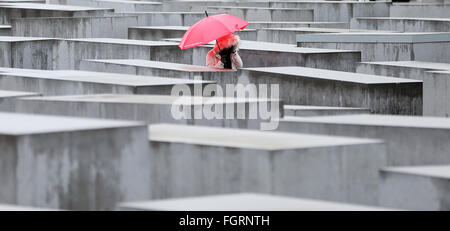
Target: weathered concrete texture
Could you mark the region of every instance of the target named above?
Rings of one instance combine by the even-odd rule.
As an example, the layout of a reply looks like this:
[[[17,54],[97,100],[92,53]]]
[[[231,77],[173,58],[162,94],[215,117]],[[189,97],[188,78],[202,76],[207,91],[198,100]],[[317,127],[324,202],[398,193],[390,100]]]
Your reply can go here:
[[[205,12],[124,12],[120,13],[114,13],[114,16],[138,16],[138,25],[143,26],[190,26],[194,24],[205,17]],[[209,15],[213,15],[217,13],[212,12],[208,12]]]
[[[279,96],[287,105],[292,104],[322,106],[349,107],[358,107],[369,108],[373,113],[394,114],[417,115],[422,115],[422,82],[414,80],[362,74],[301,67],[274,67],[272,68],[247,68],[239,70],[238,82],[244,83],[265,84],[278,84],[280,89]]]
[[[180,97],[174,96],[152,95],[131,95],[109,94],[102,94],[98,95],[82,95],[39,97],[29,97],[7,102],[0,101],[0,110],[5,111],[19,112],[39,114],[58,115],[82,117],[114,119],[140,121],[150,124],[159,123],[170,123],[226,127],[260,129],[261,124],[283,116],[283,105],[281,101],[273,99],[205,97],[196,97],[186,96]],[[277,118],[262,118],[257,110],[255,117],[252,111],[258,106],[264,106],[267,111],[274,110],[273,116]],[[222,116],[218,115],[211,118],[203,112],[219,110],[220,107]],[[185,112],[187,117],[181,118],[175,117],[171,110]],[[226,117],[228,112],[233,118]]]
[[[360,17],[358,18],[353,18],[350,24],[350,28],[355,29],[385,30],[397,31],[402,32],[446,32],[450,31],[450,18],[445,19],[443,18],[407,18],[385,17]]]
[[[332,115],[355,114],[366,114],[370,113],[370,109],[366,108],[339,107],[316,106],[298,105],[284,105],[284,115],[287,116],[315,116]]]
[[[16,101],[15,100],[16,98],[25,97],[39,96],[42,94],[38,93],[32,92],[10,91],[0,90],[0,111],[14,111],[15,106],[14,106]]]
[[[156,199],[213,194],[242,192],[255,192],[320,199],[352,203],[377,204],[377,194],[378,168],[385,166],[385,150],[382,141],[364,139],[270,132],[193,126],[160,124],[150,126],[149,132],[152,166],[152,197]]]
[[[279,1],[270,2],[270,7],[297,8],[308,8],[314,10],[314,21],[348,22],[349,22],[351,18],[356,17],[364,16],[371,17],[382,17],[389,16],[389,8],[392,2],[388,1],[367,2],[349,1]]]
[[[385,33],[390,31],[365,30],[361,30],[334,28],[324,28],[302,27],[293,27],[291,28],[265,28],[257,29],[257,41],[271,42],[280,43],[295,44],[297,43],[296,38],[296,34],[303,34],[326,33]]]
[[[388,166],[424,165],[439,164],[450,164],[450,155],[448,151],[450,147],[450,119],[434,117],[400,116],[386,115],[372,115],[346,115],[332,116],[310,117],[285,117],[280,123],[279,130],[293,132],[336,135],[360,137],[376,138],[384,140],[387,144],[388,162]]]
[[[96,94],[109,93],[132,94],[171,94],[172,87],[176,85],[187,86],[193,90],[194,86],[209,82],[194,80],[184,80],[172,78],[151,77],[97,72],[90,72],[66,70],[56,71],[31,70],[21,69],[1,69],[0,76],[0,90],[9,90],[39,92],[45,95],[59,95],[82,94]]]
[[[425,4],[416,4],[412,3],[408,4],[404,3],[400,4],[394,2],[390,7],[390,17],[408,17],[431,18],[450,18],[450,4],[433,4],[429,3]]]
[[[243,19],[247,21],[266,21],[297,22],[302,22],[300,21],[309,22],[314,21],[314,13],[312,9],[281,8],[266,8],[244,7],[214,7],[210,6],[212,7],[207,7],[207,10],[210,11],[222,13],[227,13]]]
[[[238,194],[230,194],[195,197],[180,198],[160,200],[145,201],[127,202],[120,203],[117,209],[123,211],[375,211],[388,210],[383,208],[333,202],[309,199],[270,195],[266,194],[244,193]]]
[[[436,32],[420,33],[413,33],[408,33],[343,33],[332,33],[316,35],[312,34],[308,35],[297,35],[297,45],[300,47],[307,47],[352,50],[362,50],[362,61],[408,61],[412,60],[434,62],[450,62],[450,33],[440,33]]]
[[[42,69],[48,69],[52,64],[53,45],[55,41],[54,39],[42,38],[22,37],[18,37],[0,36],[0,47],[1,51],[0,58],[0,66],[3,67],[31,68]]]
[[[50,0],[51,3],[57,4],[68,5],[97,7],[112,8],[116,12],[135,12],[142,11],[140,12],[151,11],[161,11],[162,7],[162,2],[141,1],[123,0]]]
[[[58,41],[54,49],[56,53],[54,57],[52,65],[49,69],[79,69],[80,62],[84,59],[144,59],[148,60],[169,59],[175,57],[182,63],[189,63],[192,59],[188,53],[180,50],[177,43],[173,42],[150,41],[104,38],[88,38],[84,39],[70,39]],[[204,60],[202,64],[204,66]]]
[[[151,27],[128,27],[128,39],[145,40],[156,41],[168,38],[181,38],[190,27],[184,26],[155,26]],[[240,36],[241,39],[246,40],[253,40],[253,41],[257,40],[257,31],[254,29],[245,29],[235,34]]]
[[[13,18],[43,17],[70,17],[93,16],[102,16],[109,12],[113,12],[113,9],[97,8],[86,7],[78,6],[73,6],[55,5],[45,4],[23,3],[15,3],[13,4],[5,4],[0,5],[0,24],[10,24],[10,20]]]
[[[183,11],[197,11],[201,12],[202,11],[207,10],[207,7],[212,6],[230,6],[253,7],[269,7],[269,1],[247,1],[243,2],[231,1],[204,0],[198,1],[200,0],[192,0],[194,1],[188,0],[190,1],[164,1],[163,6],[163,11],[176,11],[174,12]]]
[[[130,59],[110,59],[108,60],[83,60],[80,65],[80,70],[93,71],[128,74],[135,75],[157,76],[178,78],[185,79],[197,79],[213,81],[220,85],[225,89],[226,84],[235,84],[236,82],[237,72],[233,70],[222,69],[191,65],[165,62]]]
[[[9,204],[0,204],[0,211],[36,211],[56,211],[58,210],[54,210],[46,208],[41,208],[33,207],[21,206]]]
[[[0,113],[0,148],[2,152],[0,164],[2,171],[0,178],[2,185],[0,189],[0,199],[1,203],[74,210],[111,210],[119,201],[151,199],[149,158],[148,154],[147,127],[142,124],[134,122],[82,119],[67,117],[44,116],[8,113]]]
[[[272,22],[254,21],[250,21],[248,26],[245,28],[249,29],[253,29],[274,28],[280,28],[301,27],[306,27],[325,28],[337,28],[348,29],[349,27],[349,23],[343,22]]]
[[[415,210],[424,210],[428,211],[439,210],[450,210],[449,192],[450,188],[450,165],[441,165],[439,166],[426,166],[404,167],[396,167],[386,168],[381,171],[380,178],[380,204],[388,207]]]
[[[9,25],[0,25],[0,36],[10,36],[11,34],[11,26]]]
[[[450,71],[430,71],[425,73],[423,84],[424,113],[424,115],[433,116],[439,116],[450,117]]]
[[[304,48],[289,44],[284,44],[263,42],[255,41],[241,40],[239,51],[244,67],[264,67],[287,66],[301,66],[326,69],[333,69],[341,71],[349,71],[354,72],[356,68],[356,63],[360,61],[360,52],[351,50],[319,49]],[[164,50],[160,51],[168,55],[158,57],[158,61],[182,63],[197,65],[205,65],[205,60],[206,54],[212,49],[214,42],[209,44],[182,51],[182,56],[174,55]],[[166,41],[178,41],[181,39],[170,39]],[[190,59],[190,62],[186,62],[186,59]],[[152,56],[151,60],[155,60]],[[179,51],[178,47],[175,48]]]
[[[103,16],[99,17],[89,17],[53,18],[29,18],[13,19],[11,20],[12,30],[12,36],[38,37],[65,38],[94,38],[98,37],[119,38],[126,39],[128,36],[128,27],[138,25],[138,21],[137,16]]]
[[[425,72],[433,70],[450,70],[450,64],[446,63],[423,62],[419,61],[392,61],[390,62],[362,62],[357,65],[356,72],[361,73],[379,75],[396,77],[407,78],[411,79],[424,80]]]

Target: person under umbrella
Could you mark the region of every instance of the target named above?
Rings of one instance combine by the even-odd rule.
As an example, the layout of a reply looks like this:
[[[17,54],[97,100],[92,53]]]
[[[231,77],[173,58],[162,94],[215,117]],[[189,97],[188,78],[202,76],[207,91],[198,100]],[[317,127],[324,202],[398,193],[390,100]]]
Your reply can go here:
[[[244,66],[241,58],[238,53],[239,49],[240,39],[238,35],[228,34],[230,35],[225,36],[221,38],[217,39],[215,47],[209,51],[206,57],[206,66],[211,67],[218,68],[231,69],[235,70]]]

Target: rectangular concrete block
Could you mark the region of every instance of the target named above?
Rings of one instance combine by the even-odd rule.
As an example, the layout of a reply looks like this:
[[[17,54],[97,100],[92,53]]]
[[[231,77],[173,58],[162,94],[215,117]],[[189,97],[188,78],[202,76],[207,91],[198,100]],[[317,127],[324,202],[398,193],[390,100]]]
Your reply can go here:
[[[3,51],[0,55],[0,66],[3,67],[31,68],[34,69],[46,69],[51,68],[52,64],[52,60],[54,39],[44,38],[24,37],[4,36],[0,36],[0,49]]]
[[[293,28],[287,27],[289,28],[265,28],[257,29],[257,40],[259,41],[268,42],[281,43],[296,44],[296,34],[304,34],[337,33],[385,33],[388,31],[366,30],[349,29],[333,28],[325,28],[303,27],[291,27]]]
[[[227,13],[245,20],[248,21],[268,21],[297,22],[302,21],[309,22],[314,21],[314,13],[312,9],[278,8],[269,8],[247,7],[230,7],[226,6],[216,7],[211,6],[206,8],[208,9],[206,10],[221,13]]]
[[[113,9],[100,8],[96,8],[81,6],[72,6],[58,5],[48,4],[26,3],[15,3],[9,4],[0,5],[0,24],[9,24],[12,18],[42,17],[70,17],[93,16],[102,16],[109,12],[113,12]]]
[[[68,70],[54,71],[33,70],[19,69],[2,69],[5,71],[0,73],[0,90],[9,90],[39,92],[45,95],[59,95],[82,94],[96,94],[109,93],[132,94],[160,94],[167,95],[171,93],[173,85],[185,85],[192,89],[197,85],[201,85],[208,82],[197,80],[184,80],[172,78],[152,77],[118,74],[95,72],[89,72]]]
[[[371,112],[377,113],[390,114],[422,115],[422,82],[415,80],[379,76],[319,69],[289,66],[291,67],[253,68],[246,68],[239,70],[238,81],[247,82],[257,84],[278,84],[280,97],[286,104],[292,104],[322,106],[347,107],[358,107],[369,108]]]
[[[346,202],[352,203],[377,204],[377,193],[378,168],[385,166],[385,155],[384,146],[381,141],[376,140],[299,134],[216,128],[194,126],[159,124],[150,126],[149,132],[153,177],[152,194],[153,198],[166,198],[242,192],[254,192]]]
[[[369,114],[371,109],[365,108],[343,107],[337,107],[319,106],[297,105],[284,105],[284,115],[287,116],[315,116],[332,115],[355,114]]]
[[[0,211],[57,211],[55,210],[45,208],[29,207],[25,206],[21,206],[9,204],[0,204]]]
[[[120,38],[124,39],[128,38],[128,27],[138,25],[138,21],[137,16],[103,16],[99,17],[82,17],[60,18],[31,18],[11,19],[12,29],[12,36],[38,37],[67,38],[96,38],[101,37],[116,38]]]
[[[309,199],[270,195],[266,194],[246,193],[240,193],[236,194],[228,194],[193,197],[159,200],[127,202],[123,202],[118,205],[118,210],[127,211],[282,211],[368,211],[374,211],[387,210],[379,207],[372,207],[352,204],[340,203]]]
[[[270,3],[270,7],[297,8],[308,8],[314,10],[314,21],[328,21],[345,22],[349,22],[351,18],[364,16],[369,17],[385,17],[389,16],[389,9],[391,5],[391,1],[376,1],[370,2],[348,1],[272,1]]]
[[[425,166],[403,167],[397,167],[385,168],[381,171],[380,178],[380,205],[388,207],[412,210],[424,210],[428,211],[443,210],[447,211],[450,210],[449,189],[450,191],[450,165],[439,165],[435,166]]]
[[[450,18],[421,18],[413,17],[409,18],[397,17],[359,17],[351,19],[350,28],[355,29],[379,30],[383,30],[403,32],[446,32],[450,31]]]
[[[407,78],[411,79],[424,80],[427,71],[438,70],[450,70],[450,64],[446,63],[425,62],[419,61],[388,61],[386,62],[362,62],[357,65],[356,72],[359,73],[388,76],[395,77]]]
[[[431,18],[450,18],[450,14],[447,12],[450,12],[450,4],[436,3],[432,4],[430,3],[426,4],[420,3],[393,3],[390,7],[390,17],[408,17]]]
[[[170,77],[184,79],[215,81],[215,82],[225,89],[226,84],[235,84],[237,72],[233,70],[225,69],[212,68],[204,66],[200,66],[165,62],[131,59],[105,59],[101,60],[82,60],[80,64],[80,70],[104,72],[117,73],[136,75],[156,76],[165,77]]]
[[[11,26],[9,25],[0,25],[0,36],[11,36]]]
[[[6,113],[0,113],[0,147],[1,151],[0,162],[2,172],[0,179],[2,186],[0,190],[0,199],[1,203],[69,210],[108,210],[113,209],[117,202],[132,199],[142,200],[151,198],[150,184],[150,171],[147,139],[147,127],[142,124],[134,122],[85,119],[75,118]]]
[[[150,27],[128,27],[128,38],[138,40],[145,40],[156,41],[168,38],[182,38],[186,31],[190,28],[187,26],[154,26]],[[246,40],[253,40],[253,41],[257,40],[257,31],[254,29],[245,29],[235,34],[240,36],[241,39]]]
[[[315,49],[299,47],[289,44],[272,43],[255,41],[241,40],[239,54],[243,62],[243,67],[267,67],[290,66],[298,66],[354,72],[356,68],[356,63],[360,61],[360,57],[361,53],[359,51],[349,50],[321,49]],[[178,56],[172,55],[160,56],[157,61],[183,63],[204,66],[206,62],[205,58],[207,54],[213,47],[214,42],[206,45],[196,47],[191,49],[183,50],[182,55]],[[166,41],[178,41],[181,39],[169,39]],[[152,57],[151,60],[157,60]],[[175,49],[179,49],[177,46]],[[165,50],[160,52],[166,52]],[[190,58],[190,60],[185,59]]]
[[[388,155],[387,159],[389,166],[424,165],[450,164],[450,156],[449,151],[450,145],[447,141],[450,137],[450,119],[446,118],[431,117],[382,115],[369,114],[371,115],[345,115],[310,117],[286,117],[280,120],[279,131],[335,135],[374,138],[381,139],[386,142]]]
[[[82,6],[97,7],[112,8],[116,12],[121,12],[150,11],[160,11],[162,8],[162,3],[157,1],[143,1],[121,0],[49,0],[50,3],[74,6]]]
[[[7,111],[40,114],[57,115],[96,118],[115,119],[135,121],[141,121],[148,124],[161,123],[170,123],[226,127],[260,129],[262,123],[268,123],[283,116],[283,102],[275,99],[209,97],[148,95],[99,94],[97,95],[80,95],[60,96],[38,97],[28,97],[2,102],[0,97],[0,111]],[[254,108],[265,106],[265,110],[272,111],[269,119],[253,112]],[[210,118],[205,112],[209,109],[212,111],[219,110],[220,107],[222,113]],[[187,113],[185,117],[180,117],[172,111]]]
[[[450,117],[450,71],[429,71],[425,73],[423,84],[424,115],[431,116],[435,116]]]
[[[249,29],[253,29],[274,28],[282,28],[301,27],[305,27],[324,28],[335,28],[348,29],[349,27],[349,23],[345,22],[284,22],[264,21],[249,21],[249,25],[245,28]]]
[[[268,1],[246,1],[242,2],[234,1],[228,1],[206,0],[190,0],[186,1],[165,1],[163,5],[163,11],[173,11],[177,12],[182,11],[189,11],[202,12],[208,8],[206,7],[215,6],[230,6],[253,7],[269,7],[270,5]]]
[[[375,34],[363,33],[342,33],[336,34],[332,33],[315,35],[313,34],[308,35],[304,34],[297,35],[297,46],[302,47],[324,48],[333,49],[360,50],[362,53],[362,61],[409,61],[413,60],[417,61],[438,62],[450,62],[450,33],[437,32],[417,33],[407,32],[409,33],[379,33]]]
[[[155,12],[126,12],[114,13],[114,16],[134,16],[138,17],[138,26],[190,26],[194,24],[205,17],[205,13],[203,11],[199,12],[162,12],[159,11]],[[208,12],[208,15],[215,15],[215,12]]]

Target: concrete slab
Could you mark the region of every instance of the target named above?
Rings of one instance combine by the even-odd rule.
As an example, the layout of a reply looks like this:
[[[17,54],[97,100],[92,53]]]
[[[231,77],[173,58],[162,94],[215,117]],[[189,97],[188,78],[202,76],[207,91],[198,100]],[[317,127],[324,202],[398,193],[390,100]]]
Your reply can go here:
[[[408,61],[412,60],[434,62],[450,62],[450,33],[431,32],[423,33],[411,33],[370,33],[332,33],[316,35],[312,34],[297,35],[297,45],[301,47],[309,47],[335,49],[341,49],[362,50],[362,61]]]
[[[350,24],[350,28],[355,29],[387,30],[397,31],[404,32],[446,32],[450,31],[450,18],[419,18],[416,16],[411,18],[397,17],[361,17],[353,18]]]
[[[117,210],[128,211],[372,211],[387,210],[382,208],[357,205],[317,200],[268,195],[266,194],[244,193],[238,194],[213,195],[209,196],[194,197],[147,201],[127,202],[120,203]]]
[[[188,26],[155,26],[151,27],[128,27],[128,39],[146,40],[155,41],[161,40],[167,38],[181,38],[189,28]],[[257,31],[254,29],[245,29],[235,34],[240,36],[241,39],[246,40],[257,40]]]
[[[82,60],[80,64],[80,70],[105,72],[114,73],[119,73],[135,75],[143,75],[152,76],[169,77],[185,79],[193,79],[191,80],[199,79],[203,80],[214,81],[225,89],[226,84],[234,84],[237,75],[236,71],[227,69],[209,68],[211,67],[164,62],[135,59],[99,59],[97,60]]]
[[[15,3],[13,4],[0,4],[0,24],[9,24],[12,18],[40,17],[70,17],[93,16],[102,16],[109,12],[113,12],[113,9],[101,8],[96,8],[80,6],[74,6],[58,5],[48,4],[26,3]]]
[[[82,117],[113,119],[136,121],[141,121],[148,124],[161,123],[169,123],[199,125],[224,127],[245,128],[260,129],[261,124],[282,117],[282,113],[283,103],[274,99],[203,97],[156,95],[136,95],[114,94],[97,94],[95,95],[80,95],[60,96],[38,97],[28,97],[17,100],[6,102],[2,102],[0,97],[0,110],[7,111],[39,114],[58,115]],[[265,118],[258,115],[253,116],[253,107],[261,106],[264,102],[269,111],[274,107],[278,107],[276,117]],[[217,110],[221,108],[223,116],[207,118],[203,112],[208,110],[208,107],[215,107],[210,110]],[[188,117],[180,118],[176,117],[171,111],[174,110],[189,112]],[[225,116],[230,114],[232,118]]]
[[[40,37],[63,38],[96,38],[100,37],[119,38],[125,39],[128,38],[128,31],[127,27],[138,25],[138,21],[137,16],[102,16],[100,17],[66,17],[60,18],[56,17],[46,18],[27,18],[11,19],[12,33],[15,36]]]
[[[286,8],[273,8],[251,7],[239,7],[219,6],[221,7],[208,6],[206,10],[221,13],[227,13],[243,19],[247,21],[279,21],[284,22],[289,21],[296,22],[303,21],[307,22],[314,21],[314,13],[312,9]]]
[[[450,14],[447,13],[450,12],[450,4],[434,3],[400,3],[402,4],[397,3],[393,3],[390,7],[390,17],[408,17],[431,18],[450,18]]]
[[[244,67],[263,67],[286,66],[301,66],[326,69],[334,69],[342,71],[349,71],[354,72],[356,68],[356,64],[360,58],[360,52],[351,50],[322,49],[297,47],[294,45],[288,44],[272,43],[256,41],[241,40],[239,53],[243,61]],[[190,49],[184,50],[181,56],[168,55],[164,57],[159,57],[160,61],[182,63],[197,65],[205,65],[205,59],[207,52],[212,49],[214,42],[206,45],[200,46]],[[185,57],[190,57],[192,62],[186,62]],[[180,41],[180,39],[169,39],[166,41]],[[275,58],[267,58],[269,57],[277,57]]]
[[[310,117],[286,117],[280,120],[279,130],[284,131],[348,136],[374,138],[382,139],[387,143],[388,161],[388,166],[421,165],[446,164],[450,163],[450,155],[448,151],[450,147],[447,141],[450,137],[450,119],[446,118],[432,117],[401,116],[385,115],[371,115],[346,115],[332,116]]]
[[[0,211],[55,211],[55,210],[43,208],[32,207],[20,206],[8,204],[0,204]]]
[[[10,36],[11,34],[11,26],[9,25],[0,25],[0,36]]]
[[[0,47],[2,51],[0,55],[0,66],[3,67],[34,68],[39,69],[48,69],[52,62],[51,52],[53,49],[54,39],[46,38],[20,37],[10,36],[0,36]]]
[[[111,8],[116,12],[152,11],[161,11],[162,7],[162,3],[157,1],[153,2],[149,1],[143,1],[121,0],[49,0],[51,3],[56,4],[80,6],[100,7]]]
[[[114,13],[114,16],[134,16],[138,17],[138,25],[143,26],[190,26],[194,24],[205,17],[205,13],[203,12],[157,12],[126,12]],[[208,12],[209,15],[213,15],[217,13],[214,12]]]
[[[354,114],[369,114],[371,109],[365,108],[343,107],[335,107],[319,106],[297,105],[284,105],[284,115],[287,116],[314,116],[331,115]]]
[[[433,116],[437,116],[450,117],[450,71],[429,71],[425,73],[423,84],[424,115]]]
[[[314,10],[314,21],[346,22],[349,22],[351,18],[364,16],[371,17],[384,17],[389,16],[389,8],[391,5],[391,1],[376,1],[370,2],[348,1],[270,1],[270,7],[297,8],[308,8]]]
[[[0,164],[2,171],[0,178],[2,185],[0,189],[0,197],[2,202],[20,205],[70,210],[104,210],[113,209],[118,201],[134,199],[139,200],[151,198],[149,185],[150,175],[148,155],[148,145],[146,139],[147,127],[140,123],[124,121],[115,121],[74,118],[7,113],[0,113],[0,145],[2,152]]]
[[[27,97],[34,96],[39,96],[40,94],[41,93],[28,92],[14,91],[10,91],[0,90],[0,100],[7,98]]]
[[[354,203],[377,204],[377,191],[378,169],[384,166],[385,158],[384,146],[380,140],[364,139],[285,133],[178,125],[159,124],[149,126],[150,146],[154,173],[153,177],[152,194],[153,198],[166,198],[242,192],[256,192]]]
[[[188,0],[186,1],[165,1],[163,5],[163,11],[197,11],[202,12],[208,8],[206,7],[213,6],[234,6],[257,7],[269,7],[269,1],[243,1],[245,2],[232,1],[202,0]]]
[[[406,78],[421,80],[424,80],[425,72],[433,70],[450,70],[450,63],[421,62],[423,61],[388,61],[386,62],[362,62],[357,65],[356,72],[361,73],[388,76]]]
[[[348,29],[349,27],[349,23],[345,22],[283,22],[263,21],[250,21],[248,26],[245,28],[249,29],[253,29],[272,28],[280,28],[301,27],[306,27],[325,28],[337,28]]]
[[[108,93],[137,94],[171,94],[172,87],[176,85],[186,85],[191,88],[198,85],[211,82],[196,80],[184,80],[171,78],[153,77],[107,73],[66,70],[53,71],[35,70],[1,68],[0,77],[0,89],[5,90],[10,90],[40,92],[44,95],[58,95]]]
[[[435,210],[450,210],[450,205],[448,199],[450,185],[450,165],[441,165],[439,166],[425,166],[403,167],[396,167],[386,168],[381,171],[380,178],[380,204],[388,207],[405,209],[430,211]]]
[[[303,27],[290,27],[286,28],[262,28],[257,30],[257,41],[271,42],[293,44],[297,44],[296,37],[297,34],[305,34],[328,33],[381,33],[392,32],[390,31],[366,30],[347,29],[335,28],[325,28]]]
[[[268,84],[278,84],[280,89],[280,98],[287,104],[311,105],[318,106],[351,107],[359,107],[370,108],[371,112],[377,113],[390,114],[422,115],[422,82],[415,80],[378,76],[311,68],[288,66],[290,67],[248,68],[242,69],[238,71],[238,82],[247,82],[257,84],[261,83]]]

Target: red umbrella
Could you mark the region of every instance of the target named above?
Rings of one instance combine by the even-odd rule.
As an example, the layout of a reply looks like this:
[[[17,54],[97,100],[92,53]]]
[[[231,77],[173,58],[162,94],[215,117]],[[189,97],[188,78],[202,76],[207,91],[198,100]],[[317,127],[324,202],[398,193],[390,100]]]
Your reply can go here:
[[[182,50],[206,44],[214,40],[216,40],[222,37],[230,34],[236,31],[240,31],[246,27],[249,23],[246,21],[234,16],[227,14],[222,14],[211,16],[206,15],[207,17],[199,21],[189,28],[184,35],[181,40],[179,46]]]

